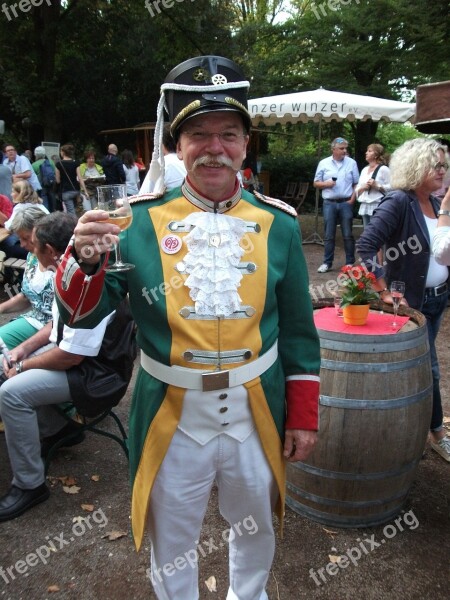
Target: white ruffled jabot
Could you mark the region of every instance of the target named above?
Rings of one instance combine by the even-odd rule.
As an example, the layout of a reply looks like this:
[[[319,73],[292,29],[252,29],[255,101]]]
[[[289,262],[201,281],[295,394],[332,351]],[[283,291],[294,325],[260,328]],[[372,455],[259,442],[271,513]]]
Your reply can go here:
[[[241,300],[237,291],[242,277],[238,264],[245,250],[239,245],[242,237],[246,230],[246,223],[241,219],[217,213],[200,212],[193,213],[183,220],[187,223],[194,225],[194,229],[186,236],[185,241],[188,248],[188,252],[183,260],[186,266],[186,271],[189,275],[185,282],[186,286],[190,288],[190,296],[195,303],[196,314],[220,317],[227,316],[240,309]]]

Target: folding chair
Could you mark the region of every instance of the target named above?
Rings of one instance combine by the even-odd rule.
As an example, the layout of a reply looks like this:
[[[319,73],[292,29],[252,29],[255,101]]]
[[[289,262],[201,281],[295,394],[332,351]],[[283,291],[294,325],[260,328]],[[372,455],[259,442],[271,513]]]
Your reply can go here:
[[[59,448],[69,446],[72,439],[76,438],[82,432],[90,431],[93,433],[107,437],[119,443],[128,459],[129,454],[128,449],[128,438],[124,426],[117,415],[112,408],[108,408],[95,417],[89,419],[77,412],[77,419],[73,419],[71,415],[74,408],[73,404],[66,404],[64,408],[58,404],[52,407],[69,422],[75,422],[77,426],[74,430],[63,438],[54,443],[49,450],[45,459],[45,474],[47,474],[51,461]],[[115,422],[119,431],[120,436],[97,427],[103,421],[110,416]]]
[[[297,189],[297,183],[295,182],[288,182],[287,185],[285,193],[281,198],[284,202],[290,203],[291,200],[295,198],[296,193]]]
[[[300,209],[304,202],[309,188],[309,182],[300,182],[295,195],[289,202],[299,213]]]

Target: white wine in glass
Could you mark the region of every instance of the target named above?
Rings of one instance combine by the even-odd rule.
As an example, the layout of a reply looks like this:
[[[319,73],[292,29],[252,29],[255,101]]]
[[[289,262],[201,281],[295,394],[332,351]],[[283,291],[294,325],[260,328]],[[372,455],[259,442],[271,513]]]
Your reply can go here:
[[[127,196],[125,183],[115,185],[101,186],[97,187],[98,201],[98,209],[108,212],[108,218],[104,221],[117,225],[122,232],[127,229],[132,223],[132,211]],[[115,255],[116,258],[114,263],[105,269],[109,272],[124,271],[133,269],[136,265],[129,263],[124,263],[121,258],[119,242],[114,245]]]
[[[390,287],[390,292],[393,299],[394,315],[394,320],[392,324],[393,328],[397,326],[396,320],[397,318],[397,313],[401,300],[404,296],[405,290],[405,283],[401,281],[392,281]]]

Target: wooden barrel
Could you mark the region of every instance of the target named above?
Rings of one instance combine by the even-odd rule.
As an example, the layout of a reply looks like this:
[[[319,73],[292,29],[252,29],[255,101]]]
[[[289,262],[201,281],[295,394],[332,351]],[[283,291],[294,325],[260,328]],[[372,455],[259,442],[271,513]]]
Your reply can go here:
[[[296,512],[318,522],[335,527],[365,527],[378,525],[392,519],[401,509],[407,497],[423,452],[430,423],[432,403],[432,381],[426,320],[422,313],[409,309],[403,309],[410,319],[397,334],[389,335],[355,335],[319,330],[321,353],[320,422],[319,441],[307,461],[287,464],[287,505]],[[333,305],[329,302],[321,301],[320,306]]]

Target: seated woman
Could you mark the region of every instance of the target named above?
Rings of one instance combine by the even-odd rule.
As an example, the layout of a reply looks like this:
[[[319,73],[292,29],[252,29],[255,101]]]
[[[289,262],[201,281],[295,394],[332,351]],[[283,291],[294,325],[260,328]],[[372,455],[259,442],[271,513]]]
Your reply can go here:
[[[0,249],[4,251],[7,257],[26,259],[28,252],[20,243],[19,237],[12,230],[11,225],[16,215],[20,212],[31,206],[38,207],[42,212],[42,214],[48,214],[48,210],[44,205],[37,193],[29,183],[25,180],[20,180],[12,184],[12,193],[13,205],[12,212],[9,217],[4,223],[3,226],[6,230],[10,231],[10,235],[6,237],[0,244]]]
[[[14,295],[10,286],[5,286],[5,290],[12,295],[10,299],[0,304],[0,314],[15,313],[22,311],[26,311],[17,318],[0,327],[0,336],[10,350],[39,331],[52,317],[51,308],[54,295],[53,278],[58,263],[54,261],[53,269],[43,268],[33,253],[33,246],[31,242],[32,232],[35,224],[45,213],[35,205],[19,212],[15,217],[10,229],[17,234],[21,245],[27,252],[27,262],[23,278],[21,292]]]

